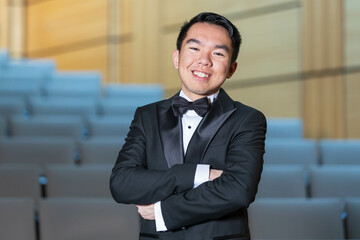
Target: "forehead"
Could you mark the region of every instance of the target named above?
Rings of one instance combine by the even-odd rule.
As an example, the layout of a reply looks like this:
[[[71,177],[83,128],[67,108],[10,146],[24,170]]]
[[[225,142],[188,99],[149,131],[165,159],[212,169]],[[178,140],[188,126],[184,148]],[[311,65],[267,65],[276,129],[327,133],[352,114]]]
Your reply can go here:
[[[218,25],[208,23],[204,23],[200,22],[196,23],[190,27],[187,33],[186,37],[183,42],[183,44],[186,44],[187,40],[190,39],[195,39],[205,43],[206,42],[210,42],[216,45],[225,45],[229,46],[229,49],[231,49],[231,39],[227,30],[223,27]]]

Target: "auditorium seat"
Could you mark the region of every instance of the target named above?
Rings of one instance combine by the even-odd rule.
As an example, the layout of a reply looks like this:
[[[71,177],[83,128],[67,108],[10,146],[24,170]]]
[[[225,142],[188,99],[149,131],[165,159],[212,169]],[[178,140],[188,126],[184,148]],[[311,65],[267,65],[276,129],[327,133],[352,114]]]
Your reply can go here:
[[[47,181],[46,187],[47,197],[106,197],[111,198],[111,194],[109,188],[109,180],[113,164],[96,164],[76,166],[75,165],[53,164],[47,166],[45,174]]]
[[[347,223],[347,227],[348,239],[360,239],[360,198],[347,198],[346,201]]]
[[[132,119],[133,116],[97,116],[95,117],[89,117],[87,123],[88,121],[88,129],[89,137],[97,137],[110,136],[114,137],[125,138],[125,137],[129,131],[129,129]]]
[[[13,117],[10,122],[10,134],[12,137],[25,136],[33,136],[64,137],[68,137],[76,139],[81,139],[83,136],[84,127],[84,123],[81,117],[75,116],[34,116],[30,118],[18,117]]]
[[[17,138],[0,139],[0,162],[5,163],[30,163],[37,164],[43,167],[44,166],[51,163],[74,163],[74,155],[76,147],[75,140],[69,138],[55,137],[15,137]]]
[[[306,198],[306,191],[305,170],[305,166],[289,165],[265,165],[261,176],[261,180],[259,184],[258,191],[256,198]]]
[[[301,119],[295,118],[268,118],[267,121],[267,133],[266,135],[267,139],[274,138],[303,138],[303,124]]]
[[[66,116],[80,116],[84,119],[90,116],[93,116],[97,114],[97,106],[98,104],[96,100],[89,101],[89,98],[69,97],[51,98],[53,97],[44,98],[35,98],[31,100],[30,105],[30,111],[32,115],[52,115],[57,116],[61,115]]]
[[[0,239],[5,240],[36,240],[35,221],[34,208],[34,204],[31,199],[23,198],[0,198]]]
[[[40,236],[41,240],[79,240],[83,239],[90,240],[106,240],[123,239],[125,240],[138,239],[139,229],[139,218],[137,212],[137,208],[133,205],[116,204],[113,199],[91,198],[51,198],[41,201],[39,213],[40,225]]]
[[[82,97],[88,97],[99,98],[101,95],[101,76],[98,72],[90,71],[85,72],[77,71],[61,71],[53,74],[48,82],[45,87],[45,95],[50,96],[75,97],[75,96]]]
[[[107,117],[108,116],[116,116],[125,118],[131,120],[133,117],[136,109],[141,106],[146,105],[144,104],[149,102],[146,100],[133,98],[129,98],[125,100],[110,98],[102,98],[99,103],[99,114]]]
[[[6,122],[7,121],[13,116],[22,116],[25,114],[26,106],[25,102],[22,98],[12,97],[8,97],[0,96],[0,116],[5,118]]]
[[[35,165],[31,164],[0,164],[0,197],[32,198],[34,201],[38,201],[40,197],[40,185],[38,179],[40,175],[40,168]]]
[[[11,97],[19,99],[28,102],[31,97],[40,96],[42,93],[42,86],[41,79],[3,79],[5,80],[0,80],[0,96],[5,97]]]
[[[313,140],[297,139],[279,138],[277,139],[271,139],[267,140],[265,145],[264,164],[301,164],[305,166],[315,165],[318,164],[318,158],[317,143]]]
[[[141,104],[146,104],[157,101],[162,100],[164,96],[164,90],[161,85],[155,84],[109,84],[104,89],[105,93],[104,95],[108,98],[115,98],[121,101],[127,101],[129,98],[132,99],[142,100],[144,102]]]
[[[250,205],[249,212],[249,225],[252,239],[311,239],[344,239],[344,232],[341,215],[342,213],[340,201],[335,199],[301,199],[280,198],[276,199],[258,199]]]
[[[360,140],[350,139],[345,140],[322,140],[319,142],[322,164],[360,164]]]
[[[89,139],[81,141],[79,143],[80,163],[82,164],[105,163],[114,164],[117,158],[118,154],[122,147],[125,141],[125,138],[115,137],[93,137]]]
[[[325,166],[312,167],[310,173],[311,197],[335,197],[339,198],[354,197],[360,197],[360,189],[359,185],[360,181],[360,165],[331,165],[327,166],[323,165]]]
[[[7,135],[7,122],[5,118],[6,117],[0,116],[0,117],[0,137],[3,137]]]
[[[18,79],[27,80],[40,80],[45,83],[49,78],[51,74],[55,71],[56,66],[54,61],[47,59],[18,59],[14,60],[10,58],[6,65],[0,69],[0,80],[20,80]]]

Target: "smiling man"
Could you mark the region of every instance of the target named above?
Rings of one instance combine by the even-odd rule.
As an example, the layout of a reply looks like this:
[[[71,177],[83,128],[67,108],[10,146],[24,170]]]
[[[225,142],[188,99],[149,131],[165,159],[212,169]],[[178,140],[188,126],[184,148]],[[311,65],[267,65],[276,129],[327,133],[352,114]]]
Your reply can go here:
[[[179,74],[181,81],[181,89],[179,93],[168,99],[141,107],[137,109],[125,143],[119,154],[110,179],[110,186],[113,197],[117,202],[137,205],[141,220],[140,240],[161,239],[167,240],[250,239],[247,215],[247,208],[254,199],[262,170],[266,127],[266,120],[262,113],[239,102],[233,101],[221,87],[225,80],[233,75],[237,67],[236,61],[241,41],[240,35],[236,27],[223,16],[213,13],[201,13],[182,26],[177,41],[177,49],[173,54],[173,63]]]

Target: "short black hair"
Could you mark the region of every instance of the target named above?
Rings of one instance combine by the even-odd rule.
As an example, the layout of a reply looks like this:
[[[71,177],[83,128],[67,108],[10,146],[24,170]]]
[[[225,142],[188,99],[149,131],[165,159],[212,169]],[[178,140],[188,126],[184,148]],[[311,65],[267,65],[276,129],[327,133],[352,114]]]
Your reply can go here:
[[[188,31],[192,25],[199,22],[212,24],[220,26],[226,29],[228,32],[232,42],[232,48],[233,52],[232,54],[231,61],[233,64],[236,60],[238,56],[239,51],[241,42],[241,36],[237,28],[226,18],[218,14],[210,12],[204,12],[199,14],[194,17],[188,22],[186,21],[181,28],[176,42],[177,50],[181,50],[182,43],[186,37]]]

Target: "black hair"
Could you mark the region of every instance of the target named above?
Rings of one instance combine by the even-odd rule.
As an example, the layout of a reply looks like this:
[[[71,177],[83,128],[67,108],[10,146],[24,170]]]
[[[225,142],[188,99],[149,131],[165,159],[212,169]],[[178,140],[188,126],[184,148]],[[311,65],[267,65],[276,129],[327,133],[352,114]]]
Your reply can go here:
[[[236,60],[238,56],[239,51],[241,42],[241,37],[239,32],[237,28],[226,18],[218,14],[210,12],[204,12],[199,14],[194,17],[188,22],[186,21],[181,28],[176,42],[177,50],[181,50],[182,43],[186,37],[188,31],[192,25],[199,22],[212,24],[220,26],[226,29],[228,32],[232,42],[232,48],[233,52],[232,54],[231,61],[233,64]]]

